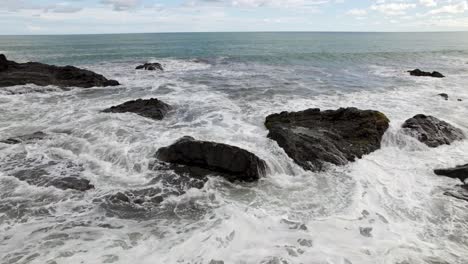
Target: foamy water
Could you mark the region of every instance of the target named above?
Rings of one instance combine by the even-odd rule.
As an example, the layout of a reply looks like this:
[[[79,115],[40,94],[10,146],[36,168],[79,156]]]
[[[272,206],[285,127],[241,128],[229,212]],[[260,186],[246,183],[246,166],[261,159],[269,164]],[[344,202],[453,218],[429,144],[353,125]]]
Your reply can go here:
[[[122,82],[120,87],[62,90],[55,87],[24,86],[0,89],[0,138],[42,131],[50,135],[46,140],[20,145],[0,144],[0,263],[210,263],[213,259],[230,263],[314,263],[346,264],[379,263],[386,264],[467,263],[468,257],[468,204],[442,194],[461,182],[437,176],[432,169],[468,163],[468,140],[432,149],[401,133],[399,128],[405,120],[419,113],[433,115],[460,128],[468,135],[467,54],[435,53],[410,58],[403,56],[385,60],[385,54],[344,55],[330,59],[351,62],[328,65],[287,64],[242,60],[227,56],[215,56],[203,61],[196,58],[148,57],[148,61],[161,62],[166,72],[134,71],[139,59],[125,59],[80,65]],[[385,135],[381,149],[344,167],[330,166],[328,171],[316,173],[305,171],[293,162],[275,142],[268,139],[263,122],[268,114],[284,111],[297,111],[309,108],[333,109],[350,106],[381,111],[391,119],[391,126]],[[235,145],[251,151],[267,162],[269,169],[268,175],[257,183],[232,183],[212,176],[202,189],[188,189],[184,195],[168,197],[161,205],[143,206],[139,214],[112,211],[103,205],[106,196],[121,191],[148,188],[166,188],[158,181],[151,181],[161,173],[152,169],[155,151],[184,135]],[[15,171],[44,167],[53,177],[76,175],[90,180],[96,188],[87,192],[63,191],[55,188],[30,185],[11,176]],[[134,99],[155,97],[175,107],[163,121],[156,121],[133,114],[100,113],[102,109]],[[448,77],[443,79],[409,77],[405,72],[416,65],[429,66],[434,60]],[[447,102],[436,94],[446,92],[450,97]]]

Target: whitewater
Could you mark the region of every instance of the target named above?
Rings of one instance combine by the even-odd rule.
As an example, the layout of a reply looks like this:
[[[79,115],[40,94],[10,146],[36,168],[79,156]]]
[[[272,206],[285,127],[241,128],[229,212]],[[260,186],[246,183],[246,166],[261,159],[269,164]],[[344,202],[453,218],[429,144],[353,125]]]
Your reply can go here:
[[[38,61],[63,65],[70,64],[94,71],[123,84],[115,87],[63,90],[57,87],[28,85],[0,88],[0,139],[41,131],[51,135],[46,140],[16,145],[0,144],[0,263],[68,263],[160,263],[215,264],[219,263],[308,264],[413,264],[468,264],[468,203],[443,194],[447,190],[453,190],[460,181],[435,175],[432,170],[468,163],[468,140],[431,149],[400,131],[405,120],[417,114],[433,115],[454,125],[468,135],[468,35],[464,33],[407,35],[395,34],[302,34],[283,33],[250,35],[213,33],[209,34],[88,36],[84,37],[0,37],[0,51],[17,61]],[[268,131],[264,126],[265,116],[283,111],[298,111],[310,108],[335,109],[341,107],[379,110],[392,121],[384,136],[381,149],[345,166],[332,166],[321,172],[306,171],[292,161],[276,142],[267,138]],[[169,188],[158,180],[159,172],[153,166],[157,150],[186,135],[199,139],[225,143],[243,148],[265,160],[269,168],[266,176],[256,183],[231,183],[213,174],[202,189],[190,188],[185,194],[168,198],[160,205],[143,205],[134,213],[106,206],[106,196],[122,191],[150,188]],[[83,192],[31,185],[12,176],[16,171],[44,169],[53,177],[78,175],[91,181],[95,189]],[[101,113],[103,109],[134,99],[155,97],[175,107],[164,120],[157,121],[128,113],[119,114]],[[447,77],[443,79],[412,77],[405,71],[416,68],[442,71]],[[162,63],[165,72],[136,71],[135,66],[145,61]],[[424,50],[414,49],[420,43],[428,43]],[[448,93],[449,101],[439,97],[438,93]]]

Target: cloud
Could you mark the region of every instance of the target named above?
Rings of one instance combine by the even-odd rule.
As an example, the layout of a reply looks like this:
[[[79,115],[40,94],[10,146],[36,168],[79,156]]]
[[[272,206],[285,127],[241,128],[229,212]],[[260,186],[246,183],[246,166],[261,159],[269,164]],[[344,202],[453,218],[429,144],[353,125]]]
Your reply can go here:
[[[101,3],[108,5],[112,5],[114,10],[118,11],[122,11],[131,9],[136,7],[141,4],[141,0],[101,0]]]
[[[369,8],[372,10],[378,11],[387,15],[404,15],[408,9],[416,8],[416,4],[412,3],[385,3],[384,0],[380,0],[376,2],[378,3],[373,5]]]
[[[349,10],[346,14],[354,16],[363,16],[367,15],[367,10],[363,9],[353,9]]]
[[[437,6],[437,2],[434,0],[419,0],[419,3],[424,6],[429,7],[433,7]]]
[[[465,1],[464,1],[456,4],[454,4],[443,6],[437,9],[434,9],[428,12],[429,15],[444,14],[456,14],[463,13],[468,10],[468,3]]]

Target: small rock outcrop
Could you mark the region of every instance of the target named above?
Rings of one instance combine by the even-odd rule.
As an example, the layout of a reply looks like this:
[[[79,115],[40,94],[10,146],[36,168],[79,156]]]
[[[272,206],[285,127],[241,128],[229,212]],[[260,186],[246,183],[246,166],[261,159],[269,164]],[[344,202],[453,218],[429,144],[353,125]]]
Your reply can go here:
[[[420,69],[414,69],[416,70],[408,71],[409,72],[411,76],[426,77],[442,78],[446,77],[444,75],[439,72],[436,71],[430,72],[421,71]]]
[[[159,160],[170,163],[206,169],[219,173],[224,177],[231,181],[236,181],[251,182],[256,181],[266,173],[266,163],[262,160],[252,153],[238,147],[225,144],[205,141],[199,141],[187,136],[180,139],[170,146],[161,148],[157,151],[156,156]]]
[[[468,179],[468,164],[463,165],[453,168],[445,169],[438,169],[434,170],[434,172],[436,175],[445,176],[447,177],[459,179],[460,181],[465,182],[466,179]]]
[[[1,143],[10,144],[19,144],[25,142],[35,141],[42,140],[47,137],[47,134],[44,133],[39,131],[31,134],[23,135],[6,139],[7,140],[0,140]]]
[[[381,145],[381,140],[383,135],[389,126],[389,119],[383,114],[377,111],[367,110],[360,110],[356,108],[341,108],[337,110],[322,111],[319,109],[310,109],[299,112],[283,112],[279,114],[270,115],[266,119],[265,125],[269,131],[268,137],[276,141],[294,161],[305,169],[316,171],[322,170],[325,163],[331,163],[337,165],[343,165],[347,163],[379,149]]]
[[[438,94],[438,95],[446,100],[450,99],[449,98],[448,94],[444,93],[442,93]]]
[[[108,80],[103,76],[94,72],[70,66],[66,66],[62,67],[44,64],[36,62],[21,63],[17,63],[13,61],[8,61],[4,54],[0,54],[0,87],[5,87],[19,85],[34,84],[40,86],[54,85],[60,87],[79,87],[83,88],[100,87],[115,86],[119,85],[119,82],[114,80]]]
[[[465,138],[463,132],[459,129],[444,121],[438,119],[432,116],[428,116],[421,114],[419,114],[405,121],[402,127],[408,134],[416,138],[421,142],[425,144],[430,147],[434,148],[445,144],[449,145],[453,142],[457,140],[461,140]]]
[[[137,66],[135,69],[138,70],[143,70],[156,71],[154,70],[165,71],[160,63],[145,63],[145,64]]]
[[[447,190],[444,194],[447,196],[448,196],[461,200],[468,202],[468,184],[464,184],[464,185],[457,186],[456,189],[448,191]]]
[[[171,106],[155,98],[149,99],[140,99],[126,102],[120,105],[114,106],[110,108],[103,110],[103,112],[110,113],[129,113],[127,112],[135,113],[144,117],[153,119],[158,120],[162,120],[165,116],[172,108]]]

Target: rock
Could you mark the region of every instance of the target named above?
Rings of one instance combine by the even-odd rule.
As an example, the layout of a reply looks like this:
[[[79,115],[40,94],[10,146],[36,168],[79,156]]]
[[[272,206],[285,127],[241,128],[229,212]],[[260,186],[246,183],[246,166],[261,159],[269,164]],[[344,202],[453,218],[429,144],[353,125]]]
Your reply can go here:
[[[457,101],[461,102],[463,100],[461,99],[457,99]]]
[[[164,71],[164,70],[161,64],[159,63],[145,63],[145,64],[137,66],[136,69],[137,70],[143,69],[146,70],[153,71],[155,70]]]
[[[441,94],[437,94],[442,97],[446,100],[448,100],[449,97],[448,94],[444,93],[439,93]]]
[[[209,264],[224,264],[224,261],[220,260],[216,260],[212,259]]]
[[[305,169],[316,171],[322,170],[325,163],[331,163],[337,165],[343,165],[350,161],[353,161],[380,148],[382,136],[389,127],[389,120],[385,115],[379,112],[370,110],[360,110],[356,108],[339,108],[341,109],[322,111],[319,109],[310,109],[299,112],[283,112],[279,114],[270,115],[266,119],[265,125],[269,131],[268,137],[276,141],[294,161]]]
[[[53,85],[61,87],[80,87],[84,88],[113,86],[120,85],[117,81],[107,79],[101,75],[88,70],[81,69],[71,66],[67,66],[61,67],[34,62],[22,63],[17,63],[13,61],[8,61],[4,55],[0,55],[0,87],[3,87],[19,85],[34,84],[40,86],[44,86]]]
[[[170,163],[184,165],[191,167],[198,167],[220,173],[224,177],[231,181],[239,181],[252,182],[257,180],[266,174],[266,163],[255,155],[247,151],[237,147],[219,143],[204,141],[199,141],[187,136],[180,139],[170,146],[161,148],[157,151],[156,156],[159,160]]]
[[[454,198],[466,201],[467,203],[468,201],[468,184],[464,184],[466,185],[457,186],[457,189],[452,191],[448,191],[444,193],[444,195],[453,197]]]
[[[44,169],[38,169],[26,170],[17,171],[11,175],[16,178],[29,184],[39,186],[52,186],[64,190],[71,189],[80,191],[84,191],[89,190],[94,188],[94,186],[90,184],[89,180],[82,178],[73,176],[61,177],[50,177],[49,172]]]
[[[373,228],[371,227],[360,227],[359,230],[360,230],[360,234],[365,237],[372,237],[372,232]]]
[[[425,144],[430,147],[437,147],[445,144],[450,145],[453,141],[464,139],[465,137],[462,131],[446,122],[438,119],[432,116],[428,116],[421,114],[419,114],[410,119],[406,120],[402,127],[408,134],[416,138],[421,142]]]
[[[437,175],[444,176],[452,178],[456,178],[462,181],[463,183],[468,177],[468,164],[464,165],[458,166],[454,168],[444,169],[438,169],[434,170],[434,173]]]
[[[419,69],[414,69],[416,70],[408,71],[411,74],[409,75],[415,76],[422,77],[420,76],[427,77],[442,78],[446,77],[444,75],[439,72],[435,71],[431,73],[432,72],[426,72],[422,71]]]
[[[172,108],[171,106],[155,98],[145,100],[141,99],[126,102],[120,105],[116,106],[103,110],[103,112],[112,113],[126,113],[128,112],[135,113],[144,117],[145,117],[157,120],[162,120],[164,117]]]
[[[39,131],[31,134],[24,135],[6,139],[7,140],[2,140],[0,141],[1,143],[12,144],[19,144],[23,142],[35,141],[42,140],[48,135],[44,133]]]

